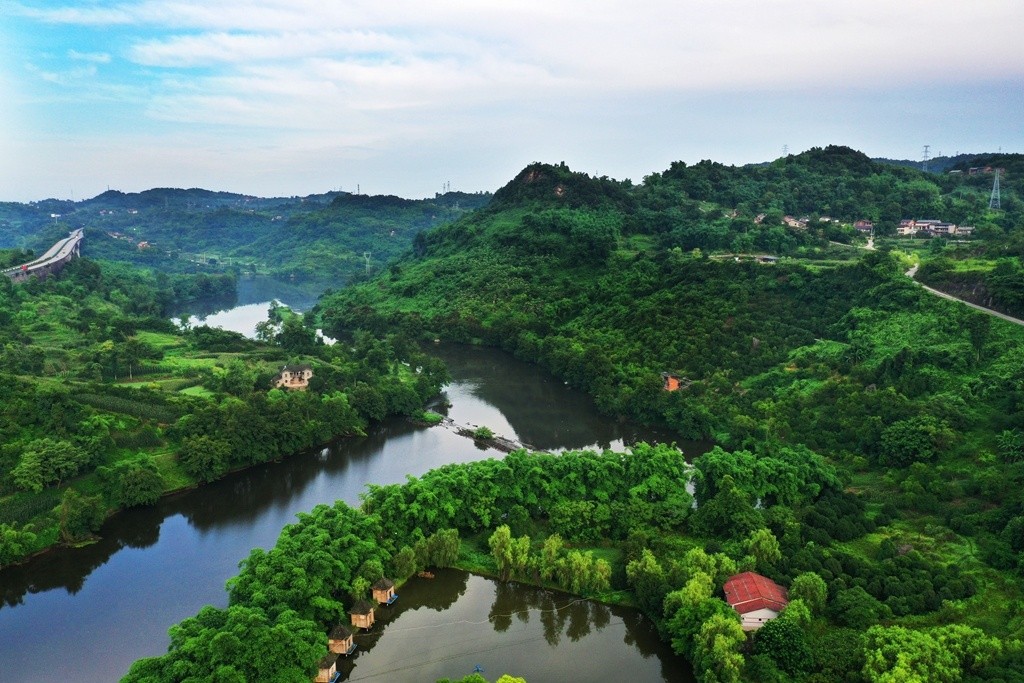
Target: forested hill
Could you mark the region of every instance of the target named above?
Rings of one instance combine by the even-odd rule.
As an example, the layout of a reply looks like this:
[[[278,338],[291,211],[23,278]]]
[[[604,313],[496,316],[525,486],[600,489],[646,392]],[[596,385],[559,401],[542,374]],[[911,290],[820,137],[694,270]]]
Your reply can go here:
[[[604,409],[648,422],[664,420],[689,437],[758,432],[743,419],[733,420],[715,398],[735,382],[777,369],[797,350],[830,340],[838,345],[827,347],[836,362],[850,363],[859,355],[871,356],[864,384],[892,384],[901,344],[872,345],[858,325],[864,311],[900,309],[902,301],[919,301],[911,285],[896,277],[902,267],[887,255],[874,255],[858,265],[842,266],[856,252],[831,248],[826,239],[850,240],[849,228],[812,220],[804,230],[773,223],[769,214],[795,203],[806,207],[842,193],[852,201],[866,193],[875,205],[893,202],[902,193],[939,204],[960,202],[917,171],[883,166],[848,148],[829,147],[786,158],[767,168],[733,168],[706,161],[691,167],[680,163],[637,186],[604,178],[591,178],[561,165],[532,164],[496,193],[490,206],[457,222],[417,235],[415,255],[398,263],[372,284],[326,298],[321,306],[324,323],[338,336],[361,326],[382,332],[397,324],[412,333],[499,345],[547,366],[563,378],[591,392]],[[707,256],[714,251],[767,252],[794,257],[772,265]],[[660,372],[678,373],[694,383],[686,400],[660,392]],[[991,214],[985,210],[976,219],[1020,222],[1020,213]],[[942,338],[941,345],[971,342],[960,331]],[[869,215],[851,204],[847,216]],[[765,214],[758,225],[749,215],[754,212]],[[817,358],[823,346],[806,352]],[[908,354],[918,353],[908,339]]]
[[[692,199],[708,201],[735,208],[742,214],[777,211],[792,215],[827,216],[849,221],[860,218],[873,220],[880,234],[891,234],[901,219],[935,217],[962,224],[997,226],[1003,230],[1011,229],[1020,219],[1022,208],[1020,200],[1023,179],[1019,173],[1006,173],[1006,179],[1013,184],[1014,197],[1003,205],[1006,215],[992,216],[986,213],[992,182],[991,175],[970,176],[966,174],[938,175],[871,161],[866,155],[844,147],[830,146],[779,159],[767,165],[731,167],[706,160],[689,167],[679,161],[663,173],[647,178],[647,184],[656,179],[672,184]],[[1000,155],[1000,161],[1007,165],[1024,159],[1024,155]],[[965,169],[977,164],[964,163]]]
[[[187,259],[231,265],[298,280],[345,281],[366,272],[365,253],[369,253],[371,269],[379,268],[410,247],[413,237],[421,230],[444,223],[487,204],[491,194],[452,192],[436,195],[433,199],[409,200],[391,196],[371,196],[337,192],[287,198],[264,198],[198,189],[156,189],[130,194],[111,190],[81,202],[47,200],[30,204],[0,203],[0,246],[41,248],[71,227],[86,227],[88,256],[129,261],[168,270],[175,269],[174,261]]]
[[[1024,634],[1024,385],[1024,329],[930,295],[906,277],[909,243],[868,251],[830,245],[827,239],[858,240],[843,220],[931,214],[988,227],[988,236],[960,246],[997,252],[1019,272],[1021,264],[1003,246],[1024,231],[1016,185],[1003,192],[1004,211],[989,212],[986,199],[991,176],[934,176],[876,163],[850,149],[831,147],[781,159],[767,166],[735,168],[710,162],[675,164],[638,185],[574,173],[563,165],[533,164],[497,193],[488,208],[417,236],[415,252],[370,282],[324,297],[317,310],[327,332],[340,339],[361,329],[500,346],[587,391],[608,415],[666,425],[683,438],[711,437],[727,449],[698,458],[698,487],[718,481],[693,516],[715,520],[688,525],[674,537],[660,533],[628,539],[628,575],[640,604],[671,635],[675,650],[691,655],[714,626],[713,610],[691,596],[721,590],[722,577],[699,584],[680,566],[691,545],[743,555],[740,537],[762,524],[783,547],[772,562],[757,567],[792,588],[798,571],[813,571],[822,578],[823,617],[763,630],[726,678],[716,678],[697,660],[700,680],[770,680],[1023,680],[1020,640]],[[783,478],[763,464],[781,449],[806,449],[785,468],[803,472],[817,452],[835,467],[842,495],[815,492],[793,506],[781,505]],[[944,624],[978,628],[1005,641],[990,658],[959,660],[934,642]],[[782,213],[809,213],[805,227],[782,225]],[[944,252],[947,242],[936,237],[913,258]],[[664,389],[662,373],[678,377],[679,390]],[[941,676],[931,667],[932,655],[945,659]],[[782,254],[780,260],[752,257],[750,252]],[[814,219],[822,214],[841,219],[839,225]]]

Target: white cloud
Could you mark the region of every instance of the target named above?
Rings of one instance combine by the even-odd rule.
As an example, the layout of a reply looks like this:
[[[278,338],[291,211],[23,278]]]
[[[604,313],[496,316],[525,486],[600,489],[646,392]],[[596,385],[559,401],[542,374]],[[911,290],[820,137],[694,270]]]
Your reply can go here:
[[[140,42],[132,47],[130,57],[138,63],[149,66],[176,67],[206,66],[219,63],[249,63],[255,61],[281,61],[324,54],[404,53],[411,48],[408,42],[382,33],[363,31],[335,31],[262,34],[250,33],[227,33],[219,32],[191,35],[174,36],[170,38]]]
[[[22,14],[45,22],[90,25],[140,25],[187,33],[155,39],[140,39],[131,53],[143,64],[176,67],[311,55],[336,56],[338,51],[371,49],[430,52],[438,35],[466,39],[479,53],[520,62],[539,62],[592,84],[605,86],[702,87],[717,84],[745,86],[772,83],[888,80],[951,73],[994,76],[1020,73],[1024,58],[1024,44],[1014,35],[1024,23],[1024,4],[1016,0],[903,0],[761,0],[647,0],[641,4],[624,0],[526,0],[468,3],[461,0],[416,3],[394,0],[353,0],[343,3],[314,0],[278,0],[203,2],[195,0],[152,0],[108,6],[19,7]]]
[[[130,24],[137,23],[137,19],[130,10],[124,7],[115,7],[111,8],[93,7],[84,8],[74,7],[52,7],[40,8],[27,4],[19,4],[15,3],[10,5],[11,12],[15,15],[53,24],[69,24],[89,26],[106,26]]]
[[[70,69],[57,71],[44,69],[32,64],[26,64],[26,70],[33,74],[42,81],[62,86],[79,85],[85,80],[94,77],[98,70],[94,64],[90,64]]]
[[[95,52],[80,52],[70,48],[67,53],[68,57],[73,60],[90,62],[100,64],[106,64],[111,62],[111,56],[109,53]]]
[[[274,148],[277,158],[323,148],[346,155],[443,153],[448,147],[467,153],[466,138],[477,144],[502,136],[501,146],[527,155],[555,154],[575,136],[578,145],[662,148],[691,113],[667,111],[666,106],[712,108],[724,99],[741,112],[732,124],[719,117],[700,134],[709,140],[718,125],[732,133],[744,117],[757,117],[759,98],[786,92],[794,103],[790,116],[797,119],[806,100],[838,101],[840,91],[868,93],[922,90],[936,84],[1024,81],[1024,44],[1015,34],[1024,23],[1022,0],[742,0],[533,0],[412,2],[392,0],[157,0],[52,4],[46,0],[26,0],[11,7],[21,26],[38,27],[51,54],[18,55],[45,90],[10,88],[15,97],[48,103],[75,95],[87,104],[101,99],[119,128],[180,133],[185,139],[213,134],[224,146],[202,142],[199,153],[254,154],[255,144]],[[645,140],[647,121],[661,120],[658,140]],[[611,102],[622,112],[617,120],[607,114]]]

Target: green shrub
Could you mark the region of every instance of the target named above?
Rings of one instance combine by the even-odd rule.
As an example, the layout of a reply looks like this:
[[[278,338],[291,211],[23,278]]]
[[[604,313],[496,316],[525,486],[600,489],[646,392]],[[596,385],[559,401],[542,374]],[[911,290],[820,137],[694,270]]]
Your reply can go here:
[[[60,491],[55,488],[48,488],[38,493],[21,493],[10,496],[0,501],[0,520],[10,524],[26,524],[34,518],[50,511],[60,502]]]

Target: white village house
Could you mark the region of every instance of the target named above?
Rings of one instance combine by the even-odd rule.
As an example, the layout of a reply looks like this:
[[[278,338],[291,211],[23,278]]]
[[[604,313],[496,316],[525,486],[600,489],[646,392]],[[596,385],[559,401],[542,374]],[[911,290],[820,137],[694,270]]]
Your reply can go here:
[[[313,376],[313,372],[311,366],[307,364],[302,364],[298,365],[285,365],[274,380],[274,384],[275,388],[283,388],[297,390],[305,390],[308,386],[309,381]]]

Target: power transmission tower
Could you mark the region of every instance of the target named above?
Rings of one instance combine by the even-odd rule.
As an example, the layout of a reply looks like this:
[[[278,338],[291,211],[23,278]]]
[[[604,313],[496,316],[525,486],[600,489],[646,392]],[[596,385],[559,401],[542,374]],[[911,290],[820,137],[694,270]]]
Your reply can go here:
[[[929,152],[930,145],[923,145],[922,169],[924,172],[928,172]]]
[[[1000,201],[1000,196],[999,177],[1002,169],[996,169],[994,172],[994,181],[989,206],[990,210],[1001,210]]]
[[[370,273],[371,265],[371,252],[367,251],[364,251],[363,255],[365,262],[365,271],[368,275]]]
[[[788,155],[788,144],[784,144],[783,147],[783,157],[787,157]]]

